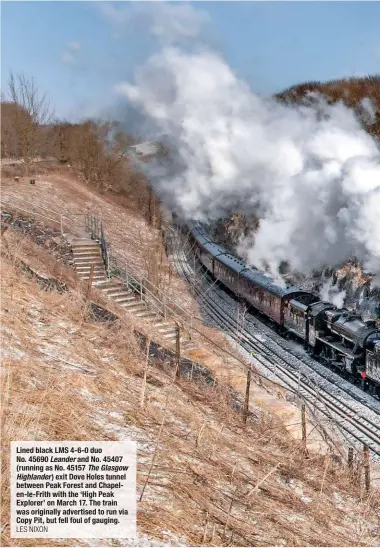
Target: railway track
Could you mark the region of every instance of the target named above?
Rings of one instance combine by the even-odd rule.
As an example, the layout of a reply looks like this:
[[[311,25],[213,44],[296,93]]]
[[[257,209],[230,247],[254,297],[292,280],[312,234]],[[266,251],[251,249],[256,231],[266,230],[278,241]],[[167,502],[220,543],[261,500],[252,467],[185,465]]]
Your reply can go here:
[[[264,370],[268,371],[286,388],[299,399],[303,401],[314,415],[322,416],[339,429],[348,443],[356,445],[363,444],[368,446],[375,458],[380,458],[380,410],[374,406],[368,409],[367,403],[357,402],[352,395],[336,384],[331,384],[328,369],[324,375],[310,368],[310,358],[304,361],[290,353],[274,340],[264,341],[261,334],[256,334],[245,327],[239,326],[236,316],[229,311],[231,304],[224,306],[219,295],[216,295],[217,285],[208,278],[207,273],[203,278],[203,284],[194,284],[194,267],[191,267],[180,234],[172,228],[169,233],[172,245],[174,263],[179,274],[189,282],[204,311],[217,326],[226,332],[229,337],[244,350],[254,357]],[[305,368],[310,369],[310,374],[305,374]],[[320,375],[320,380],[315,376]],[[319,368],[323,367],[318,363]],[[359,409],[359,405],[364,409]]]

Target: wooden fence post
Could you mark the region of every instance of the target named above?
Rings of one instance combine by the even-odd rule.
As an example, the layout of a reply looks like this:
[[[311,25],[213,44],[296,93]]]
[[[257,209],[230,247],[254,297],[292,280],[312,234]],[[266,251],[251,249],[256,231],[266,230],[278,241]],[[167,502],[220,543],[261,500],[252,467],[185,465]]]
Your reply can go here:
[[[146,361],[145,366],[143,372],[142,384],[140,398],[140,408],[144,407],[145,394],[147,381],[147,375],[149,364],[150,341],[150,338],[146,338]]]
[[[370,490],[370,470],[369,451],[369,447],[366,445],[364,445],[363,450],[364,469],[365,483],[365,488],[367,492]]]
[[[354,452],[353,447],[349,447],[348,450],[348,462],[347,460],[349,474],[352,480],[353,468],[353,458]]]
[[[302,444],[304,452],[308,451],[307,450],[306,445],[307,434],[306,425],[306,405],[302,403],[301,412],[302,434]]]
[[[246,392],[243,412],[243,416],[244,424],[248,423],[247,422],[248,415],[249,409],[250,387],[251,381],[251,375],[252,373],[250,368],[247,372]]]
[[[175,358],[176,368],[176,377],[180,379],[181,378],[180,361],[180,329],[178,325],[176,325],[176,354]]]

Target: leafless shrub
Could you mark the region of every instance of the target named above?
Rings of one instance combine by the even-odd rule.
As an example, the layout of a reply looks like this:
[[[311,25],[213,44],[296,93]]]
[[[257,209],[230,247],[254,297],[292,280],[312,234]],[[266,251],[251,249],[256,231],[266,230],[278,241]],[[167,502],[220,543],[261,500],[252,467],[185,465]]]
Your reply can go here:
[[[27,165],[33,158],[46,153],[47,134],[48,126],[53,118],[53,111],[45,95],[41,94],[33,78],[29,79],[22,73],[15,74],[11,71],[6,90],[2,92],[1,102],[2,120],[2,157],[22,158]]]

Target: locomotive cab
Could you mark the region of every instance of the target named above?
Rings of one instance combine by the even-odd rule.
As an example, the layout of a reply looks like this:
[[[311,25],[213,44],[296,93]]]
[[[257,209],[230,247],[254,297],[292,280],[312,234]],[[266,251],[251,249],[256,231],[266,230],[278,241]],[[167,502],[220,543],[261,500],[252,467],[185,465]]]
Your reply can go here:
[[[331,318],[331,314],[337,310],[335,306],[330,303],[323,301],[318,301],[310,305],[308,317],[309,321],[308,338],[307,342],[310,347],[317,350],[318,342],[321,336],[325,335],[326,329],[326,322],[327,314],[329,313]]]
[[[284,324],[285,328],[299,337],[306,342],[308,337],[308,313],[310,304],[315,303],[318,299],[315,295],[307,293],[298,296],[284,303]]]

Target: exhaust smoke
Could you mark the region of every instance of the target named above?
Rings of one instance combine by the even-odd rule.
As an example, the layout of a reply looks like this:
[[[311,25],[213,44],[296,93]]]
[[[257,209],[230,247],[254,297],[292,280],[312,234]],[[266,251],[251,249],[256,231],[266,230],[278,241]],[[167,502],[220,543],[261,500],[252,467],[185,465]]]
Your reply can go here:
[[[240,240],[238,253],[247,257],[250,264],[269,271],[278,280],[280,263],[286,261],[294,271],[307,275],[325,265],[339,265],[355,255],[362,263],[365,270],[374,273],[380,282],[380,157],[377,143],[365,130],[354,112],[341,103],[329,105],[324,98],[313,93],[300,105],[288,105],[254,94],[247,84],[237,78],[233,71],[219,55],[205,48],[194,52],[174,47],[164,47],[160,53],[151,57],[136,73],[133,83],[127,82],[119,83],[116,90],[154,123],[160,133],[166,136],[173,150],[169,161],[157,160],[149,165],[149,176],[162,200],[183,217],[209,221],[230,213],[255,214],[260,220],[258,230]]]

